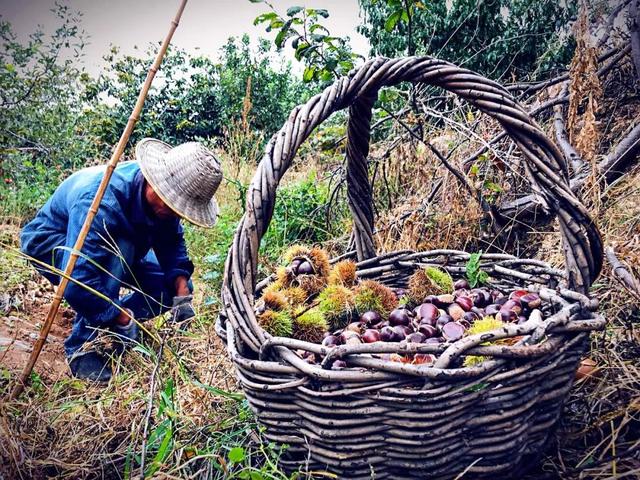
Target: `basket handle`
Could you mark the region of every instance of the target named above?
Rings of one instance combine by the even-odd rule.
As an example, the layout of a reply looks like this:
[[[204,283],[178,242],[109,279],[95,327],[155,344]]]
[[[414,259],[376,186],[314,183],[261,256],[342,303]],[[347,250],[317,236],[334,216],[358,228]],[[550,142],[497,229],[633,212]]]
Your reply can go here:
[[[557,215],[561,232],[569,287],[584,294],[599,274],[602,266],[602,241],[598,230],[584,206],[570,189],[566,164],[560,151],[506,89],[497,83],[473,72],[434,58],[426,56],[393,59],[379,58],[371,59],[345,77],[340,78],[305,104],[294,108],[283,128],[271,138],[247,192],[246,211],[238,226],[225,268],[224,287],[229,293],[228,300],[243,311],[246,325],[237,325],[253,346],[264,343],[264,334],[257,324],[251,307],[255,288],[259,243],[272,218],[277,187],[300,146],[317,126],[335,111],[350,107],[348,130],[347,157],[348,198],[353,217],[358,258],[362,260],[374,256],[372,191],[368,176],[367,160],[371,123],[371,110],[380,88],[406,81],[426,83],[450,91],[497,120],[522,151],[529,179]]]

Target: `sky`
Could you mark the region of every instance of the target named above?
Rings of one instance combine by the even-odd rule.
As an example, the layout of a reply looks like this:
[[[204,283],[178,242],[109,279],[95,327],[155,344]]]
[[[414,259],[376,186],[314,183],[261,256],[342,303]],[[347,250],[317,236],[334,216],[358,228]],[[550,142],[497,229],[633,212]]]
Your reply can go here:
[[[121,47],[122,53],[134,53],[134,46],[145,47],[150,43],[162,40],[168,31],[179,4],[177,0],[61,0],[73,9],[83,13],[82,25],[89,36],[89,44],[85,48],[85,68],[93,75],[97,75],[103,67],[102,55],[106,54],[111,44]],[[264,31],[264,26],[254,26],[253,21],[256,16],[269,10],[267,5],[243,0],[189,0],[179,26],[171,43],[192,53],[200,53],[216,58],[220,48],[230,36],[239,36],[246,32],[253,40],[261,36],[273,40],[273,35]],[[272,4],[279,13],[284,14],[287,8],[294,5],[327,9],[331,15],[324,23],[332,34],[338,36],[349,36],[355,52],[365,56],[368,52],[367,40],[355,31],[360,20],[357,0],[270,0]],[[56,20],[50,10],[54,5],[54,0],[0,0],[0,16],[12,24],[15,32],[24,39],[40,25],[48,32],[56,25]]]

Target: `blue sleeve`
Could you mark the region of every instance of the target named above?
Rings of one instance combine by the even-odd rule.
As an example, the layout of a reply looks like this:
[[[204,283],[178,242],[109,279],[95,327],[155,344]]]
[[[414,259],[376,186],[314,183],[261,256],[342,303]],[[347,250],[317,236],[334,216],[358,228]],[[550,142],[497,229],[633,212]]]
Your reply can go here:
[[[173,292],[175,280],[178,276],[183,276],[189,279],[194,270],[194,266],[189,258],[183,235],[183,228],[178,221],[170,228],[164,228],[161,235],[158,235],[154,240],[153,248],[161,268],[165,274],[166,285],[169,290]]]
[[[76,281],[100,293],[119,305],[119,296],[120,282],[107,272],[114,274],[121,268],[122,261],[116,253],[117,249],[110,246],[118,236],[118,225],[123,225],[126,219],[121,218],[122,214],[111,207],[103,200],[93,221],[92,226],[81,249],[81,253],[71,276]],[[117,307],[108,301],[101,298],[74,282],[70,280],[64,293],[64,297],[71,307],[80,315],[84,316],[91,325],[98,326],[109,326],[118,315],[120,311]],[[69,220],[66,244],[68,248],[63,253],[63,267],[67,264],[72,248],[85,220],[92,198],[78,198],[69,209]],[[106,272],[94,264],[94,262],[104,268]]]

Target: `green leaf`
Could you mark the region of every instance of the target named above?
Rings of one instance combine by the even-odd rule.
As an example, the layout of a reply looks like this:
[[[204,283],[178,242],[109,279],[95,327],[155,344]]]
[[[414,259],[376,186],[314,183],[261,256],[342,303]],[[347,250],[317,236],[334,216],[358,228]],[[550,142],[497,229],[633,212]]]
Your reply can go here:
[[[314,77],[315,72],[316,68],[313,66],[310,66],[306,67],[303,73],[303,81],[306,82],[310,82]]]
[[[331,81],[333,78],[332,72],[331,71],[326,69],[322,69],[319,76],[320,76],[320,79],[324,81]]]
[[[7,63],[6,65],[5,63],[5,68],[8,72],[13,73],[15,72],[15,66],[13,64]]]
[[[303,10],[303,7],[299,6],[293,6],[289,8],[288,8],[286,12],[287,15],[291,17]]]
[[[479,169],[479,167],[477,163],[474,163],[470,169],[469,174],[471,176],[478,176],[480,172]]]
[[[329,12],[325,9],[315,9],[315,13],[318,15],[323,17],[324,18],[328,18],[329,16]]]
[[[255,18],[253,24],[254,26],[264,22],[272,20],[278,17],[278,15],[274,12],[269,12],[260,15]]]
[[[198,381],[192,382],[197,386],[217,395],[236,401],[241,401],[245,399],[244,395],[240,393],[230,392],[226,391],[222,389],[204,384]]]
[[[395,27],[397,23],[400,19],[402,14],[402,10],[398,10],[393,13],[389,16],[385,22],[385,23],[384,27],[387,32],[392,32]]]
[[[290,27],[291,23],[291,20],[288,20],[282,27],[280,31],[277,35],[275,39],[275,43],[278,48],[281,48],[288,37]]]
[[[229,458],[230,463],[238,463],[242,462],[245,458],[245,452],[243,448],[241,447],[235,447],[230,450],[230,451],[228,455],[228,460]]]
[[[311,53],[309,51],[310,47],[309,43],[305,42],[301,42],[297,47],[294,54],[296,60],[301,60],[307,53]]]
[[[248,0],[252,3],[262,3],[265,1],[263,0]]]
[[[339,64],[340,68],[344,71],[350,71],[354,66],[353,62],[349,61],[340,61]]]
[[[488,279],[488,274],[480,269],[480,261],[482,252],[470,254],[470,257],[465,266],[465,273],[468,280],[471,288],[487,283]]]
[[[503,191],[503,188],[499,185],[495,183],[490,181],[485,181],[484,186],[487,190],[499,193]]]
[[[319,29],[323,30],[328,36],[329,32],[322,24],[316,23],[309,27],[309,32],[312,33]]]

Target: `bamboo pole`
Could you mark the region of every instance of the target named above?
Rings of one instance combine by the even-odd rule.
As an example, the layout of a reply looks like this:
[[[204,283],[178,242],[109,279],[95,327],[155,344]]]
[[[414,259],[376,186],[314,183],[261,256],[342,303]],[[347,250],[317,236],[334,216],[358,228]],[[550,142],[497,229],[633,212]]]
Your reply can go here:
[[[170,29],[163,42],[153,64],[150,68],[131,115],[106,168],[106,170],[75,243],[60,283],[57,288],[46,318],[32,352],[11,393],[9,399],[14,400],[23,390],[47,338],[63,297],[70,276],[75,266],[77,259],[98,209],[113,172],[121,157],[131,134],[138,120],[151,84],[158,70],[185,8],[188,0],[182,0],[171,25]]]

